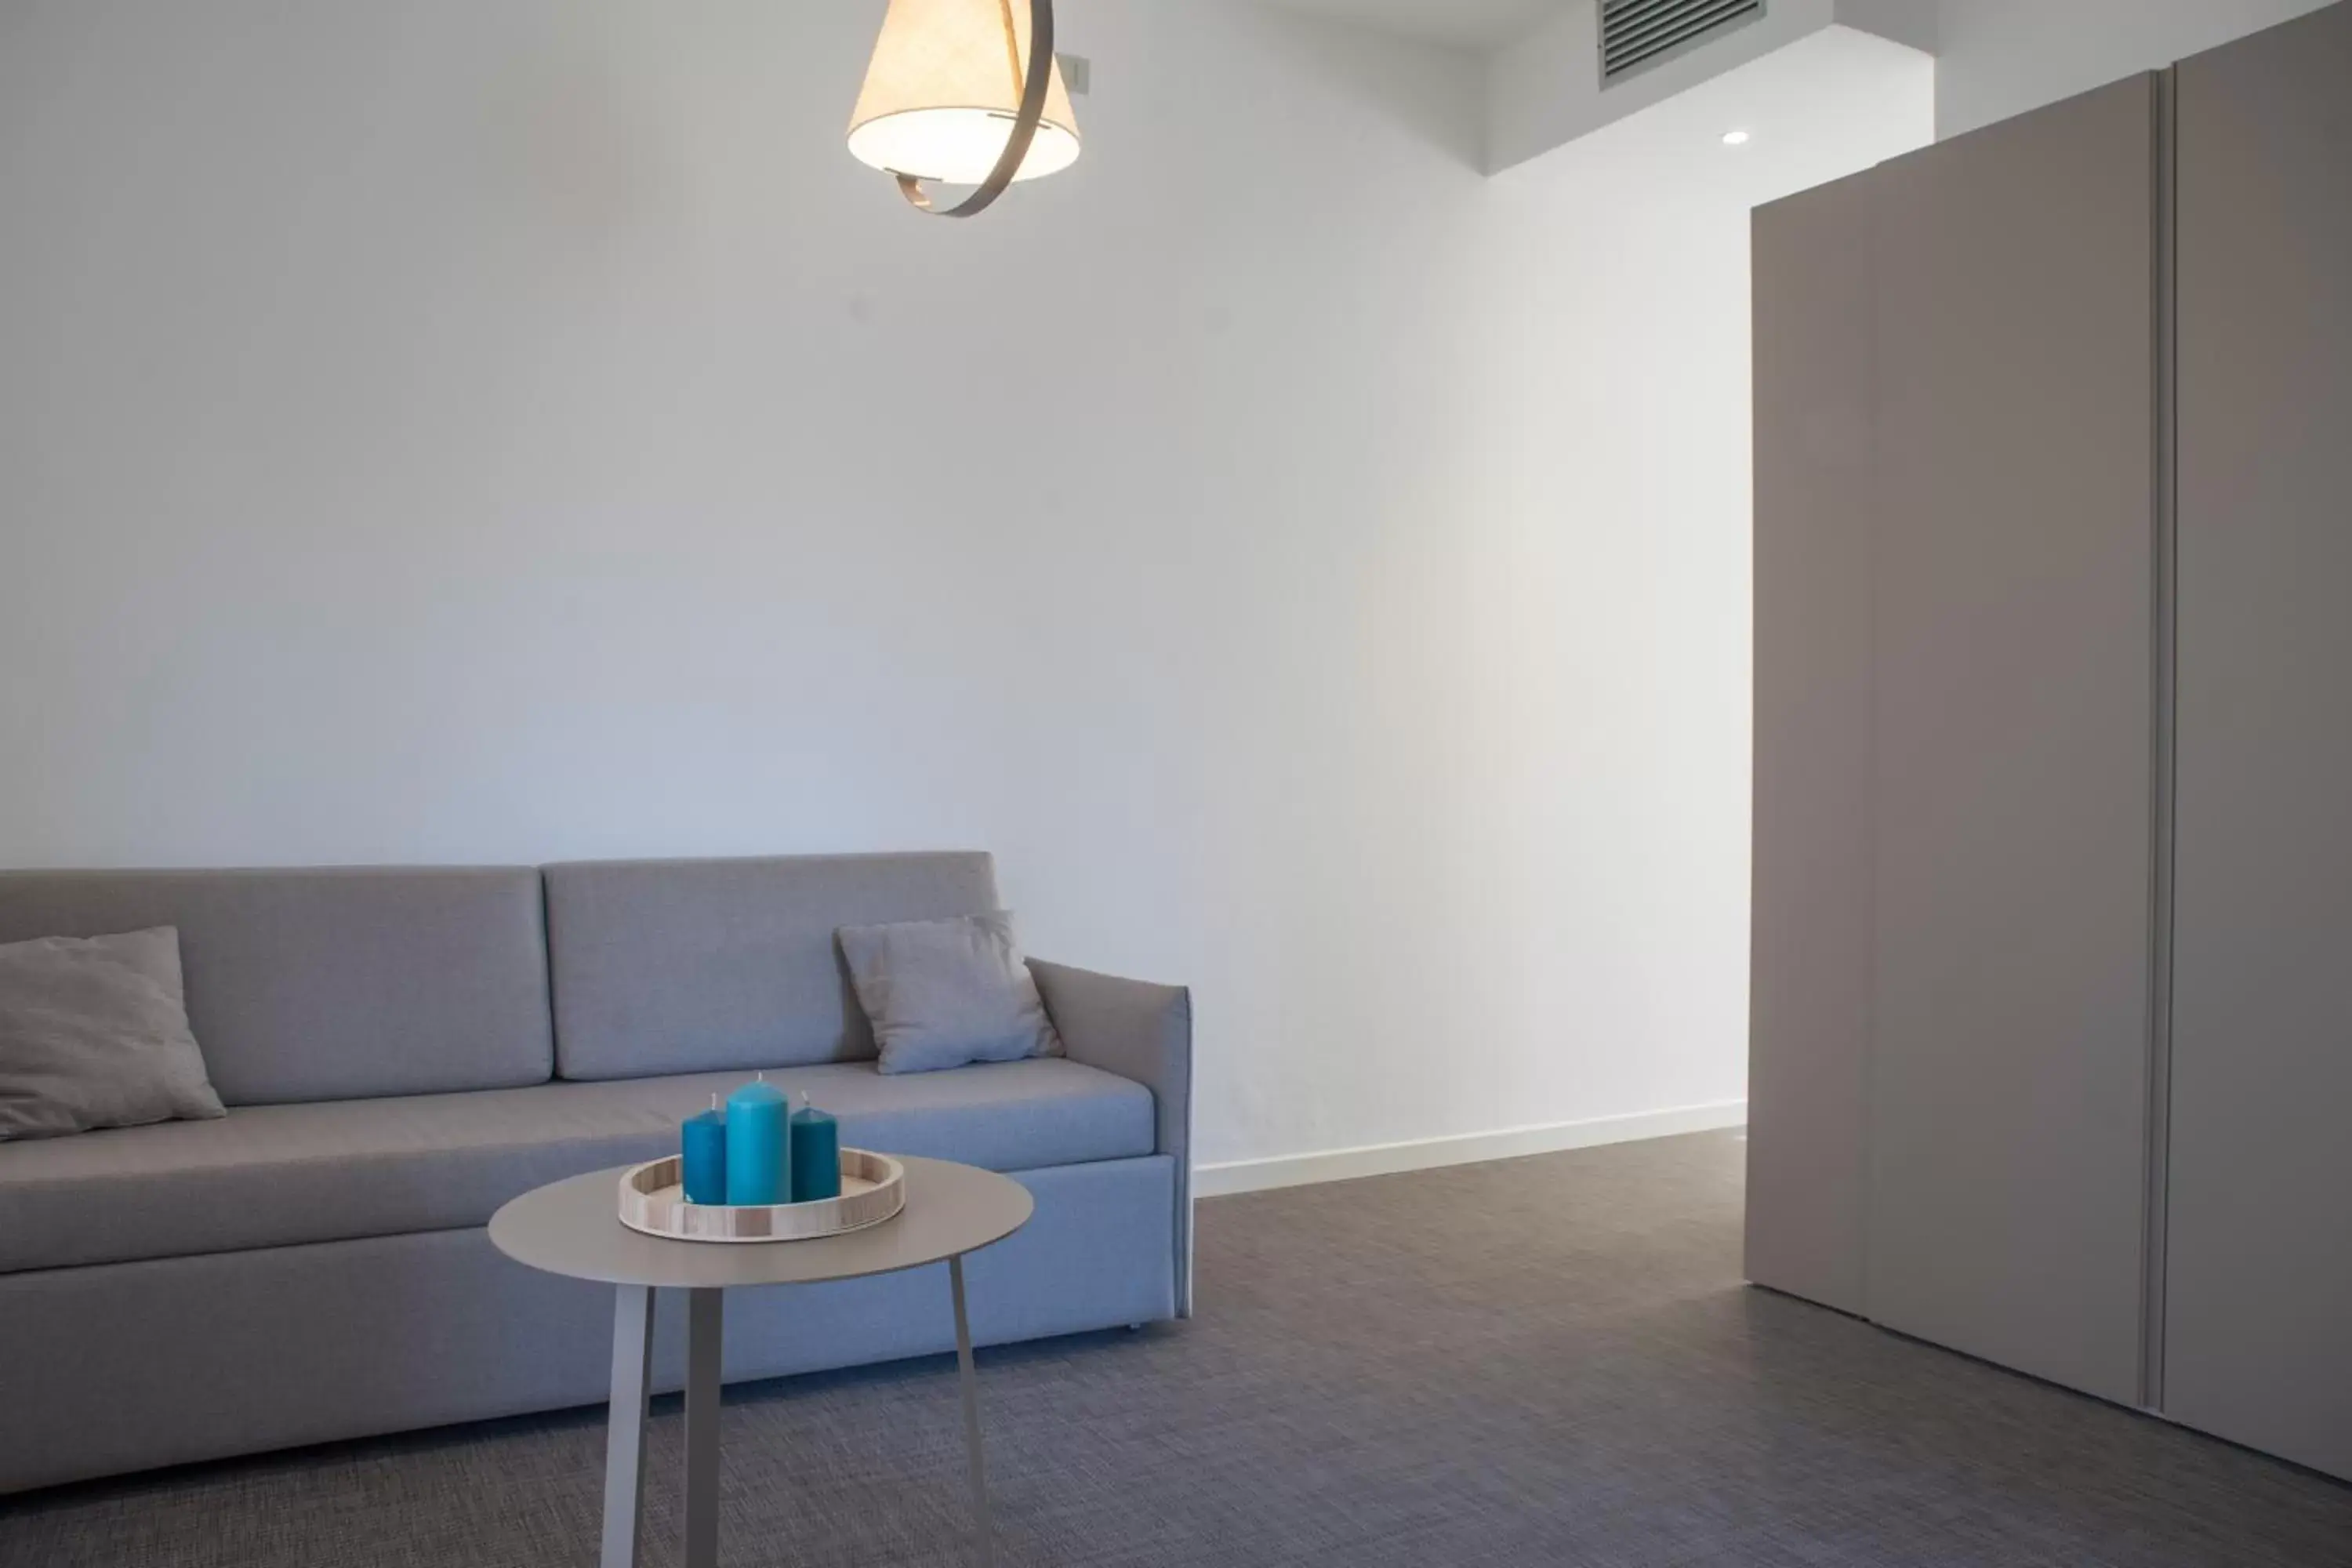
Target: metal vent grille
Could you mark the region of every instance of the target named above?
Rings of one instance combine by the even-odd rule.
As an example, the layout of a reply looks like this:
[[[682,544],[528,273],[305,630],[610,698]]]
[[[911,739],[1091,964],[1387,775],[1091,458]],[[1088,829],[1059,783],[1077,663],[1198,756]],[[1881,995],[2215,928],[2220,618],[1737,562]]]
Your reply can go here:
[[[1659,63],[1711,38],[1717,31],[1759,18],[1764,14],[1767,0],[1602,0],[1601,27],[1601,76],[1604,84]]]

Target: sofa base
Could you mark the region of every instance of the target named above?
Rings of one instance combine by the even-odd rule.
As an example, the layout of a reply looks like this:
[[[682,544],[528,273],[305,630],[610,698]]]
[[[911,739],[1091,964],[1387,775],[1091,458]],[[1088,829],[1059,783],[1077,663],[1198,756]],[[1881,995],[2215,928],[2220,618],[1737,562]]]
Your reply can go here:
[[[599,1403],[607,1395],[613,1317],[610,1288],[541,1274],[497,1254],[482,1227],[0,1276],[0,1319],[10,1342],[5,1422],[0,1422],[0,1492],[313,1443]],[[1176,1317],[1174,1158],[1157,1156],[1015,1173],[1037,1200],[1030,1225],[967,1264],[974,1341],[992,1345]],[[954,1346],[946,1269],[935,1268],[872,1279],[730,1294],[724,1376],[740,1382],[940,1352]],[[665,1389],[683,1383],[683,1313],[666,1299],[658,1308],[657,1377]]]

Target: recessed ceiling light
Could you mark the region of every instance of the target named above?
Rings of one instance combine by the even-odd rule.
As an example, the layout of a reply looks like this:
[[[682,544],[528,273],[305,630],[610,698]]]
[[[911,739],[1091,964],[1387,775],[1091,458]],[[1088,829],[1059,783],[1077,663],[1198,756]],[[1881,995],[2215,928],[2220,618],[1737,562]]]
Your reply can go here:
[[[1735,129],[1725,132],[1720,140],[1727,146],[1738,146],[1746,144],[1750,140],[1750,133],[1745,130]]]

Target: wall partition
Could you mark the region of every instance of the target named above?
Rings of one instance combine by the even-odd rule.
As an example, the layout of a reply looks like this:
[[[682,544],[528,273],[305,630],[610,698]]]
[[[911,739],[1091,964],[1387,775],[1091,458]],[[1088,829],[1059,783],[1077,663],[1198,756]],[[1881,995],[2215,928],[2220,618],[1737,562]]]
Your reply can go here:
[[[2179,66],[2179,735],[2163,1409],[2186,1423],[2352,1477],[2352,7],[2340,6]]]
[[[2341,5],[2208,55],[1999,124],[1759,211],[1756,220],[1756,788],[1748,1274],[1753,1279],[2068,1385],[2352,1476],[2352,5]]]

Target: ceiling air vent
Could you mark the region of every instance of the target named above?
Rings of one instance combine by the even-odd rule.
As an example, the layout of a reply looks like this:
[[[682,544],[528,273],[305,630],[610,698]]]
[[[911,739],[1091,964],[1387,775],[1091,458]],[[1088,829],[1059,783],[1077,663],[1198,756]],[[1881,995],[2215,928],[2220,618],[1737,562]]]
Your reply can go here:
[[[1604,86],[1712,39],[1719,31],[1761,17],[1767,0],[1601,0],[1600,43]]]

